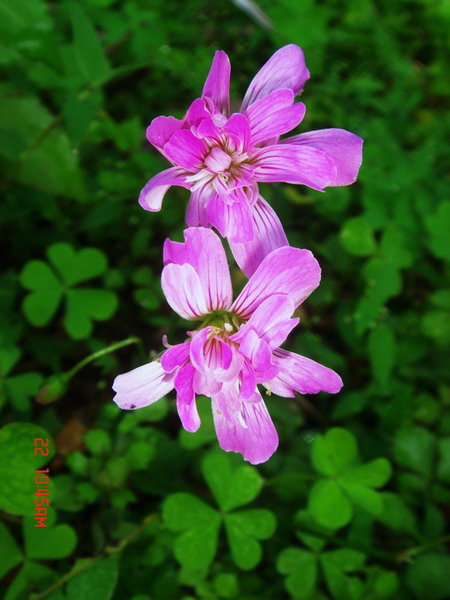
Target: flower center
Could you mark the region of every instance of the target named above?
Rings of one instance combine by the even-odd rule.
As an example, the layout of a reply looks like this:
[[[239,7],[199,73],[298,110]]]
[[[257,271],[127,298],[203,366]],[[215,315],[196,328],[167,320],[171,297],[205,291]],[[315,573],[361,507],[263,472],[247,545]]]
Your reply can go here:
[[[217,332],[226,336],[237,332],[242,324],[242,320],[240,319],[234,314],[227,311],[219,310],[213,312],[206,316],[199,329],[202,329],[207,326],[211,326],[217,329]]]

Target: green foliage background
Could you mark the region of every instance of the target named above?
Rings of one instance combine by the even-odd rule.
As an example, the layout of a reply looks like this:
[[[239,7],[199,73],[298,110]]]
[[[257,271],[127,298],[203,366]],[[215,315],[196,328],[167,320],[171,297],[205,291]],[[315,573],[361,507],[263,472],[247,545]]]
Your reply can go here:
[[[231,1],[117,0],[3,0],[0,6],[0,70],[1,255],[4,267],[0,280],[0,407],[3,427],[0,431],[0,596],[6,600],[211,600],[234,599],[440,600],[450,597],[448,520],[450,500],[450,398],[448,381],[450,220],[449,156],[450,152],[450,4],[445,0],[259,0],[273,24],[266,29]],[[364,161],[357,184],[321,194],[303,187],[272,185],[263,191],[284,222],[291,245],[312,249],[323,269],[323,283],[301,309],[302,324],[287,346],[338,370],[346,385],[338,396],[267,400],[281,438],[280,448],[268,463],[255,468],[217,449],[208,400],[199,400],[204,425],[196,435],[180,431],[172,396],[134,414],[121,412],[111,401],[113,377],[144,362],[161,349],[162,334],[179,344],[186,328],[168,308],[160,290],[161,250],[164,237],[181,238],[187,191],[173,187],[160,214],[144,213],[135,200],[143,184],[166,165],[144,139],[145,126],[160,113],[181,116],[190,102],[199,95],[215,49],[225,49],[233,61],[232,94],[237,104],[251,78],[272,52],[285,43],[301,44],[312,76],[302,97],[308,109],[301,131],[340,126],[365,138]],[[51,473],[52,504],[47,528],[33,528],[33,470],[47,465]],[[33,457],[33,439],[51,438],[53,457]],[[235,286],[243,285],[243,275],[234,271]]]

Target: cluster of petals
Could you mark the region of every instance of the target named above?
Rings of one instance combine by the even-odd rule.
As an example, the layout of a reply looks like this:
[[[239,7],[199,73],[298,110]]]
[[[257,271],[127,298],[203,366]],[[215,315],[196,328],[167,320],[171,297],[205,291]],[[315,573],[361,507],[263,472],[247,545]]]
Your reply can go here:
[[[222,50],[216,53],[201,96],[192,103],[183,119],[161,116],[154,119],[147,130],[147,138],[173,166],[153,177],[142,190],[139,201],[144,210],[160,211],[163,198],[171,185],[182,186],[191,192],[186,214],[187,226],[215,227],[230,243],[235,259],[246,275],[250,276],[267,253],[288,243],[282,226],[274,211],[259,194],[258,182],[284,182],[304,185],[320,191],[329,186],[349,185],[355,181],[361,162],[362,138],[342,129],[326,129],[304,133],[283,139],[279,137],[300,125],[305,113],[305,104],[293,100],[301,93],[309,75],[301,48],[292,44],[279,49],[260,70],[250,84],[239,111],[230,115],[229,85],[231,68],[228,57]]]
[[[169,304],[183,319],[200,322],[200,326],[187,334],[189,338],[183,343],[168,347],[158,359],[116,378],[113,387],[116,393],[114,400],[122,409],[135,409],[151,404],[175,388],[177,393],[177,410],[185,430],[195,432],[201,424],[196,404],[196,394],[211,397],[215,427],[220,446],[227,451],[240,452],[246,460],[254,464],[266,461],[278,447],[278,436],[258,387],[260,385],[282,397],[293,397],[296,393],[338,392],[342,385],[341,378],[332,370],[304,357],[279,348],[300,319],[291,317],[295,310],[319,284],[321,273],[318,263],[309,251],[285,246],[272,251],[262,261],[237,298],[233,301],[230,274],[226,256],[219,238],[211,229],[199,227],[184,230],[184,244],[166,240],[164,247],[164,267],[162,275],[162,287]]]

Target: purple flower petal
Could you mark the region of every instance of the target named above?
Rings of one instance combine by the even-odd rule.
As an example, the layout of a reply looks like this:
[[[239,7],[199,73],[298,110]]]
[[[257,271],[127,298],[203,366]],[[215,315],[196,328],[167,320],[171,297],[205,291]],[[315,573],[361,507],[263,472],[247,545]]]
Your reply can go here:
[[[231,67],[229,59],[227,55],[224,51],[216,51],[213,60],[212,65],[204,85],[202,96],[210,98],[223,114],[229,116],[229,92]]]
[[[255,173],[255,180],[266,182],[282,182],[298,184],[302,184],[322,192],[336,177],[336,168],[333,160],[327,153],[308,146],[287,144],[277,144],[259,149],[253,154],[254,164],[258,167]]]
[[[161,357],[161,363],[162,367],[166,373],[172,372],[176,368],[182,366],[188,360],[189,356],[189,348],[190,346],[189,341],[181,344],[175,345],[167,349]]]
[[[148,181],[142,190],[139,197],[139,204],[146,210],[155,212],[160,210],[163,199],[169,188],[173,185],[189,188],[190,184],[186,182],[187,173],[182,169],[178,167],[172,167],[156,175]]]
[[[161,365],[158,361],[154,361],[139,367],[131,371],[116,377],[113,384],[113,389],[116,393],[113,399],[118,406],[123,409],[132,409],[145,407],[155,402],[170,392],[174,387],[174,374],[166,374]]]
[[[237,243],[250,242],[253,237],[253,227],[252,210],[246,198],[244,200],[238,201],[228,207],[229,218],[229,222],[227,235],[230,242]]]
[[[201,423],[196,404],[196,400],[193,385],[193,381],[195,370],[191,364],[188,364],[179,371],[174,382],[177,393],[177,409],[180,420],[185,430],[192,432],[197,431]]]
[[[249,150],[251,138],[251,131],[249,122],[246,116],[240,113],[234,113],[227,122],[222,130],[235,141],[235,147],[229,149],[233,151],[236,149],[241,152],[246,152]]]
[[[189,227],[194,227],[198,226],[205,227],[209,226],[208,207],[210,199],[212,193],[217,194],[210,191],[210,187],[207,183],[207,185],[193,191],[192,192],[186,210],[186,225]]]
[[[192,102],[185,116],[185,120],[189,127],[194,129],[194,134],[199,125],[205,120],[211,120],[211,114],[208,109],[204,98],[198,98]]]
[[[216,192],[212,193],[208,202],[207,209],[208,220],[211,226],[215,227],[223,237],[227,237],[229,226],[229,207]]]
[[[224,249],[218,237],[211,229],[201,228],[189,228],[184,231],[184,243],[173,242],[169,239],[165,240],[163,253],[165,266],[172,263],[179,265],[190,264],[198,275],[203,291],[203,295],[206,300],[207,312],[227,309],[232,303],[232,289],[228,263]]]
[[[274,361],[280,368],[277,378],[269,384],[272,390],[279,395],[287,397],[294,397],[294,390],[302,394],[314,394],[322,391],[330,393],[335,393],[339,392],[343,385],[341,377],[334,371],[312,360],[297,354],[280,349],[274,350]],[[277,386],[278,381],[282,386]],[[285,393],[290,390],[292,393]]]
[[[182,317],[188,320],[196,319],[204,315],[208,314],[207,300],[199,277],[192,265],[188,264],[179,265],[177,264],[169,264],[163,268],[161,282],[162,288],[168,302],[172,309]]]
[[[146,131],[146,136],[149,142],[158,149],[162,149],[172,136],[174,133],[182,128],[183,121],[170,116],[168,117],[164,116],[160,116],[152,120]]]
[[[290,332],[299,322],[298,318],[290,318],[294,312],[295,307],[289,296],[280,294],[276,294],[267,298],[262,302],[244,325],[242,325],[238,332],[230,337],[233,341],[241,343],[249,331],[255,331],[259,339],[263,339],[272,350],[279,347],[285,340]]]
[[[245,401],[251,401],[254,397],[257,390],[257,386],[255,373],[250,361],[246,360],[243,363],[240,375],[241,381],[240,391],[239,395],[239,399]]]
[[[244,459],[253,464],[257,464],[267,461],[278,447],[278,436],[263,399],[258,402],[241,402],[239,411],[231,415],[227,409],[230,399],[224,392],[214,396],[212,402],[215,427],[220,447],[224,450],[241,453]]]
[[[293,104],[294,96],[292,90],[284,89],[280,89],[272,92],[263,98],[252,104],[245,112],[250,124],[252,137],[252,142],[254,145],[292,130],[302,121],[307,107],[302,103]]]
[[[317,130],[305,133],[285,139],[280,143],[296,144],[314,148],[327,153],[332,159],[336,168],[336,174],[334,179],[328,186],[340,186],[349,185],[355,182],[362,162],[362,151],[363,139],[347,130],[330,128],[332,129]]]
[[[249,318],[263,301],[273,295],[278,294],[288,295],[296,308],[320,284],[321,270],[319,264],[310,251],[287,247],[282,247],[267,255],[233,304],[230,310],[245,319]]]
[[[209,368],[206,362],[205,356],[204,345],[214,328],[212,327],[205,327],[199,331],[194,332],[190,344],[190,362],[197,371],[204,374],[208,372]]]
[[[252,209],[253,225],[253,237],[252,241],[241,243],[236,243],[230,240],[229,241],[230,248],[234,258],[240,268],[249,279],[252,276],[264,258],[272,251],[280,247],[288,246],[289,244],[279,218],[267,202],[260,196]]]
[[[208,150],[206,143],[194,136],[192,132],[185,129],[183,129],[176,132],[165,145],[163,149],[165,154],[175,165],[180,166],[188,171],[195,172],[201,167],[204,158]]]
[[[276,52],[273,55],[258,72],[250,84],[243,101],[241,110],[244,111],[253,103],[275,90],[287,88],[292,90],[295,95],[299,94],[303,89],[304,85],[309,78],[310,74],[305,64],[304,54],[300,47],[291,44],[281,48]]]

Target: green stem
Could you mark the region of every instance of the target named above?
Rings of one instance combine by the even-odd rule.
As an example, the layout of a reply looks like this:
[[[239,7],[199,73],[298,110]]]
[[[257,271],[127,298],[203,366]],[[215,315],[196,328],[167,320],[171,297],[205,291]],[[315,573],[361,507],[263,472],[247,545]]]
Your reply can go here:
[[[403,552],[401,555],[405,561],[412,557],[430,548],[450,542],[450,535],[447,535],[440,538],[434,539],[417,546],[411,548]]]
[[[119,342],[113,344],[95,352],[86,357],[78,363],[71,369],[64,374],[64,379],[68,381],[79,371],[85,366],[90,363],[107,354],[112,353],[122,348],[132,344],[136,344],[141,345],[142,343],[139,337],[132,336],[128,338]]]
[[[381,550],[379,550],[354,543],[332,535],[331,536],[313,529],[311,529],[302,525],[300,528],[300,532],[319,538],[329,543],[331,543],[344,548],[349,548],[360,552],[374,558],[392,563],[397,563],[401,560],[397,554]]]
[[[159,518],[159,514],[152,514],[147,516],[139,526],[129,534],[122,539],[118,545],[114,546],[107,546],[104,552],[100,556],[77,561],[71,570],[48,588],[37,594],[33,594],[30,596],[30,600],[41,600],[76,576],[92,567],[96,562],[107,557],[119,554],[125,549],[127,545],[137,537],[150,523]]]

